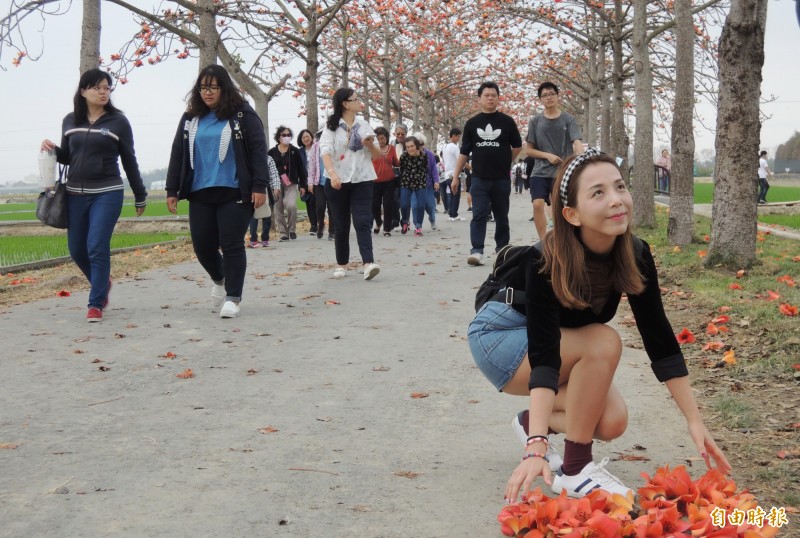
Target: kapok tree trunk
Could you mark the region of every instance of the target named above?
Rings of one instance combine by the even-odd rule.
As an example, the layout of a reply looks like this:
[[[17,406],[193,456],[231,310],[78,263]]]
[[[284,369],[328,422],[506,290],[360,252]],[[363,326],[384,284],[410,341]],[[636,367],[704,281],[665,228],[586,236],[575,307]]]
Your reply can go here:
[[[80,56],[80,64],[79,68],[81,74],[90,69],[97,68],[100,63],[101,16],[101,9],[100,0],[83,0],[82,29]]]
[[[635,226],[653,227],[655,223],[653,188],[653,118],[652,105],[653,99],[651,63],[649,57],[649,45],[647,37],[647,0],[634,0],[633,33],[631,43],[634,65],[635,112],[634,165],[631,181],[633,187],[634,217],[633,222]]]
[[[694,205],[693,188],[694,184],[693,167],[695,145],[693,129],[694,89],[694,34],[691,0],[676,0],[674,4],[676,47],[676,68],[675,107],[671,129],[672,167],[670,182],[670,208],[668,234],[670,245],[687,245],[692,241],[694,232],[693,213]]]
[[[761,125],[759,115],[760,88],[764,58],[764,39],[767,8],[767,0],[733,0],[719,40],[719,93],[716,140],[715,189],[712,210],[712,232],[706,266],[721,264],[730,268],[749,267],[756,261],[755,251],[757,222],[756,178]]]

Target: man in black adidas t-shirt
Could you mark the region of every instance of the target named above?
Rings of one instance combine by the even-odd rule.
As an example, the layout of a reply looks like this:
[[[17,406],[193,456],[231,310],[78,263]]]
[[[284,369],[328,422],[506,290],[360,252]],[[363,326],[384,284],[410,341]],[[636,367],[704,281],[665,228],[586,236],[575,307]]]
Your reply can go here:
[[[521,150],[522,140],[516,124],[511,117],[497,110],[499,102],[499,86],[494,82],[487,81],[481,84],[478,90],[480,113],[469,119],[464,127],[459,157],[453,175],[451,190],[457,189],[459,175],[471,154],[472,174],[470,193],[472,197],[472,218],[470,226],[471,252],[466,263],[475,266],[483,265],[483,254],[486,232],[486,223],[491,211],[494,215],[496,252],[510,242],[510,231],[508,218],[511,188],[510,170],[512,162]]]

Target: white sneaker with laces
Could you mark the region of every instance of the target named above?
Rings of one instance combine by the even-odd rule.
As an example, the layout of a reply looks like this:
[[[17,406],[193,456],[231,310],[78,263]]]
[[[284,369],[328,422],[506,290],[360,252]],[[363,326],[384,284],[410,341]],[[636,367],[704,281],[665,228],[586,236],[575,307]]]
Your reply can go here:
[[[471,253],[467,260],[468,265],[476,266],[480,266],[484,264],[481,253]]]
[[[342,267],[338,267],[334,270],[333,277],[338,279],[340,278],[344,278],[346,275],[346,269]]]
[[[577,475],[571,476],[565,475],[559,470],[554,477],[551,488],[554,493],[559,495],[565,490],[568,497],[581,498],[594,489],[602,489],[610,493],[615,493],[625,496],[632,490],[626,486],[615,476],[604,469],[610,458],[604,458],[598,465],[593,462],[588,463]]]
[[[527,441],[528,435],[522,423],[526,411],[523,410],[514,417],[511,424],[512,429],[522,443],[524,447],[527,446]],[[546,453],[547,461],[552,472],[558,471],[563,463],[563,459],[562,458],[551,442],[548,442]],[[548,441],[552,441],[552,436],[548,434]]]
[[[377,276],[380,271],[379,265],[375,263],[369,263],[365,265],[364,272],[364,280],[370,280]]]
[[[215,283],[212,286],[211,295],[214,308],[215,307],[220,307],[223,303],[226,297],[226,293],[224,285],[219,285]]]
[[[225,302],[221,309],[219,314],[220,318],[227,319],[231,318],[235,318],[239,316],[240,308],[237,304],[232,301],[225,301]]]

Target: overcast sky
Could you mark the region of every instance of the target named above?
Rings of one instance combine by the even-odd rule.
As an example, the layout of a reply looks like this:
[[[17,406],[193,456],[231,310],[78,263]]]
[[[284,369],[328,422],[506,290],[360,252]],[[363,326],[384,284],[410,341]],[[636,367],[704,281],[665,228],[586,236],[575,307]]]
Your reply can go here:
[[[21,67],[11,67],[7,48],[1,63],[8,69],[0,72],[0,101],[3,113],[0,125],[0,183],[5,183],[37,173],[37,156],[41,139],[48,138],[59,143],[61,120],[72,108],[72,100],[78,81],[78,56],[80,37],[80,2],[73,2],[73,12],[63,16],[50,18],[40,36],[44,55],[36,62],[24,61]],[[197,71],[197,59],[171,59],[163,64],[138,68],[129,76],[130,82],[117,88],[113,96],[113,103],[125,112],[132,125],[140,168],[144,171],[167,167],[170,145],[180,116],[185,107],[184,98],[194,81]],[[800,128],[800,63],[797,52],[800,48],[800,34],[793,0],[770,0],[768,10],[766,58],[763,74],[762,96],[774,95],[776,100],[763,106],[763,112],[772,116],[762,127],[761,146],[774,155],[774,150]],[[128,14],[113,4],[103,3],[103,32],[102,55],[109,56],[121,45],[122,36],[131,35],[138,30]],[[272,102],[270,109],[270,128],[274,129],[281,123],[289,125],[296,133],[306,125],[304,119],[297,116],[300,104],[286,93]],[[696,150],[714,147],[714,133],[699,129],[696,134]],[[715,123],[714,110],[706,105],[698,110],[710,127]],[[33,51],[40,41],[29,38],[29,45]],[[657,149],[663,144],[656,141]]]

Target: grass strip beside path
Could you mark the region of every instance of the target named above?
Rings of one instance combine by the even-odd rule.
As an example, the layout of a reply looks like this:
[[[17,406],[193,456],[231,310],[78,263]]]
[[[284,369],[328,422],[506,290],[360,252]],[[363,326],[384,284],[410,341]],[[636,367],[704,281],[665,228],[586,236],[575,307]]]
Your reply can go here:
[[[5,267],[65,256],[69,256],[66,234],[62,235],[22,236],[0,236],[0,266]],[[179,233],[158,232],[151,233],[113,234],[111,242],[111,249],[117,249],[170,241],[187,234]]]
[[[667,210],[657,209],[657,228],[639,229],[635,232],[650,244],[659,269],[662,296],[668,316],[677,335],[686,327],[696,340],[681,345],[693,380],[693,386],[703,409],[706,424],[720,443],[734,468],[734,479],[758,495],[761,506],[785,506],[795,529],[800,523],[800,422],[800,317],[792,314],[792,307],[800,307],[800,242],[759,231],[757,239],[758,265],[746,271],[719,267],[706,268],[703,263],[708,247],[710,219],[695,215],[695,242],[682,248],[669,245],[667,239]],[[621,320],[629,326],[632,319],[628,313]]]

